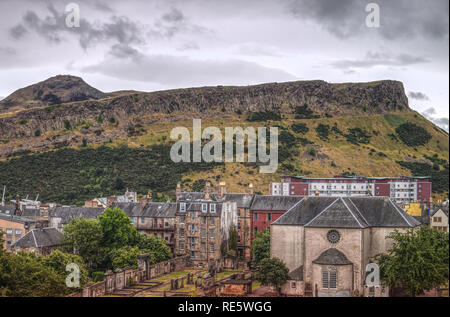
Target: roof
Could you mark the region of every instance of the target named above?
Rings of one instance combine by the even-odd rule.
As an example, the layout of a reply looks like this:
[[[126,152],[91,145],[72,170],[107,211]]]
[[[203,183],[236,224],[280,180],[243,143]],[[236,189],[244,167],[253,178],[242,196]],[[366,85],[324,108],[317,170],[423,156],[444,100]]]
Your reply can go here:
[[[193,201],[196,200],[200,200],[204,198],[205,193],[203,192],[182,192],[177,195],[177,200],[189,200]],[[213,198],[216,196],[212,194],[210,195],[212,200]]]
[[[14,214],[16,207],[17,206],[0,206],[0,214],[6,214],[10,215]]]
[[[116,207],[122,209],[128,217],[137,217],[160,218],[172,218],[176,216],[177,207],[177,203],[167,202],[148,202],[143,209],[140,203],[133,203],[113,203],[111,207]]]
[[[71,220],[73,218],[86,218],[95,219],[104,212],[105,208],[100,208],[78,207],[56,207],[49,210],[49,218],[61,218],[61,223],[64,224]]]
[[[33,223],[37,222],[36,220],[20,216],[17,216],[0,213],[0,219],[4,219],[3,220],[15,222],[27,224],[28,223]]]
[[[296,225],[308,227],[328,228],[332,227],[337,228],[356,228],[381,227],[415,227],[421,225],[421,223],[408,214],[389,199],[382,197],[354,197],[350,198],[316,197],[305,197],[274,222],[273,225]]]
[[[330,248],[322,253],[318,258],[313,261],[313,263],[317,264],[328,265],[347,265],[352,264],[343,253],[335,248]]]
[[[292,280],[303,281],[303,265],[295,269],[290,272],[289,273],[289,278]]]
[[[38,248],[42,247],[55,246],[61,245],[63,238],[63,234],[53,227],[47,228],[37,228],[33,229],[26,234],[14,243],[11,247],[19,247],[23,248],[34,247]]]
[[[222,202],[199,200],[197,201],[189,202],[180,202],[182,203],[186,203],[186,211],[198,211],[200,216],[221,216],[222,208],[223,204]],[[206,203],[207,204],[215,204],[216,206],[215,212],[211,212],[210,208],[208,205],[207,212],[203,212],[202,209],[202,205]],[[178,212],[178,214],[183,214],[185,213]],[[178,207],[176,211],[180,210]]]
[[[26,217],[40,217],[40,209],[32,208],[26,208],[22,211],[21,216]]]
[[[444,208],[438,208],[436,209],[432,211],[431,211],[430,215],[431,217],[435,215],[439,210],[443,210],[441,211],[448,217],[449,214],[448,209]]]
[[[253,198],[254,196],[249,194],[243,193],[225,193],[223,197],[223,201],[235,201],[237,204],[237,208],[250,208],[252,203]]]
[[[273,211],[286,211],[290,209],[294,205],[304,198],[303,197],[297,196],[285,196],[263,195],[256,195],[254,198],[250,210]]]
[[[422,224],[427,225],[431,224],[430,223],[430,217],[428,216],[413,216],[414,220],[415,219]]]

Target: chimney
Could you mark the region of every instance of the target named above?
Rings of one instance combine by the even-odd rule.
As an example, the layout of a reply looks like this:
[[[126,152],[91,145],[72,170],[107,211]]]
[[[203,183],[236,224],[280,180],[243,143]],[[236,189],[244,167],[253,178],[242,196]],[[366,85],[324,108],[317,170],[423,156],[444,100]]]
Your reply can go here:
[[[210,200],[211,198],[211,191],[210,182],[208,181],[207,180],[205,184],[205,188],[204,192],[205,190],[204,199],[206,200]]]
[[[181,193],[181,184],[182,183],[178,182],[176,188],[176,198],[178,198],[178,197]]]
[[[16,215],[20,216],[22,213],[20,202],[20,196],[18,195],[16,195],[16,200],[15,211],[14,215]]]
[[[111,207],[113,203],[118,201],[118,200],[117,196],[111,196],[107,198],[107,207]]]
[[[254,194],[253,184],[251,182],[248,186],[248,189],[246,191],[247,194],[252,195]]]
[[[140,199],[139,203],[140,203],[141,208],[145,208],[145,207],[148,203],[152,201],[152,191],[150,190],[149,189],[147,195]]]
[[[219,199],[223,198],[224,194],[226,194],[226,183],[224,182],[220,182],[219,184],[218,193],[218,197]]]

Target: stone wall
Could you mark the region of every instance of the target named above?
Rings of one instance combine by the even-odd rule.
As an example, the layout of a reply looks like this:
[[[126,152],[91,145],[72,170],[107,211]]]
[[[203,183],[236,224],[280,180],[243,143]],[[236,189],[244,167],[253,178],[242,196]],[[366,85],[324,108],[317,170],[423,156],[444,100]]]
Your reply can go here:
[[[122,289],[136,283],[155,278],[172,272],[181,270],[192,265],[189,257],[187,256],[174,258],[167,261],[161,262],[153,265],[149,265],[149,254],[139,255],[138,262],[138,269],[134,269],[129,267],[106,272],[103,281],[95,284],[86,286],[82,291],[68,295],[71,297],[101,297],[107,294],[111,294],[118,290]]]

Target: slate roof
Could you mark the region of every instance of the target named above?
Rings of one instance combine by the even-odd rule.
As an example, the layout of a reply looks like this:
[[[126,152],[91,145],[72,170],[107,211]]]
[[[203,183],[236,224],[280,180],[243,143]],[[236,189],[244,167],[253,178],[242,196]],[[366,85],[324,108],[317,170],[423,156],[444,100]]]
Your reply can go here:
[[[177,196],[177,200],[187,201],[191,200],[190,201],[200,200],[204,198],[205,193],[203,192],[182,192]],[[213,194],[211,194],[211,198],[214,199],[215,195]]]
[[[13,243],[12,247],[19,247],[23,248],[34,247],[38,248],[43,247],[53,246],[57,246],[62,244],[63,234],[56,229],[57,228],[50,227],[46,228],[37,228],[33,229],[26,234],[14,243]]]
[[[26,217],[40,217],[40,209],[30,208],[25,208],[22,213],[21,216]]]
[[[447,217],[448,217],[449,213],[448,209],[442,208],[438,208],[436,209],[430,213],[431,218],[433,215],[434,217],[434,214],[440,210],[442,210]]]
[[[253,199],[254,196],[249,194],[243,193],[225,193],[223,197],[223,201],[235,201],[237,204],[237,208],[250,208],[252,203]]]
[[[256,195],[254,198],[250,210],[273,211],[286,211],[290,209],[294,205],[303,199],[303,197],[297,196],[284,196],[262,195]]]
[[[288,273],[290,279],[293,280],[299,281],[303,281],[303,265],[299,267]]]
[[[77,207],[54,207],[49,212],[49,216],[52,218],[61,218],[61,223],[64,224],[71,220],[73,218],[84,218],[95,219],[104,212],[105,208],[99,208]]]
[[[209,201],[204,201],[198,200],[200,201],[186,202],[186,211],[198,211],[200,216],[221,216],[222,208],[223,204],[221,202]],[[211,204],[212,203],[216,205],[216,211],[213,213],[210,212],[209,204]],[[203,202],[208,204],[208,208],[206,213],[202,212],[202,206]],[[184,214],[184,212],[179,212],[179,204],[177,204],[177,214]]]
[[[117,207],[123,210],[128,217],[138,217],[161,218],[171,218],[176,216],[177,207],[177,203],[167,202],[149,202],[144,208],[138,203],[116,203],[118,202],[112,204],[112,207]]]
[[[422,224],[427,225],[431,224],[430,223],[430,217],[428,216],[413,216],[414,220],[415,219]]]
[[[14,214],[16,207],[14,206],[0,206],[0,214],[6,214],[10,215]]]
[[[142,212],[142,208],[140,204],[141,203],[134,202],[122,203],[114,202],[111,206],[111,208],[119,208],[125,212],[125,214],[129,217],[139,217]]]
[[[17,222],[26,224],[29,223],[33,223],[37,222],[36,220],[20,216],[17,216],[0,213],[0,219],[2,219],[8,221]]]
[[[329,265],[345,265],[352,264],[343,253],[338,250],[334,248],[330,248],[322,253],[317,259],[312,262],[316,264]]]
[[[389,199],[382,197],[354,197],[350,198],[316,197],[305,197],[274,222],[273,225],[298,225],[308,227],[328,228],[332,227],[337,228],[357,228],[380,227],[414,227],[422,224],[408,214]]]

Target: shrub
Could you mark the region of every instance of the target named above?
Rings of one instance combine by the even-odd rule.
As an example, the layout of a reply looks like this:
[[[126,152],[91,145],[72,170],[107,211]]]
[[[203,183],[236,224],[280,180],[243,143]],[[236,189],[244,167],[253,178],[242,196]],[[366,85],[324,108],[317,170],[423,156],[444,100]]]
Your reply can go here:
[[[319,124],[317,128],[316,129],[317,135],[318,135],[320,139],[324,140],[328,140],[329,133],[330,131],[330,127],[329,125]]]
[[[431,138],[431,136],[426,129],[415,124],[410,122],[408,122],[403,124],[396,128],[396,132],[402,142],[409,146],[418,146],[425,145]]]
[[[258,122],[271,120],[278,121],[282,119],[282,115],[278,112],[270,111],[262,111],[260,112],[251,112],[247,115],[247,119],[246,120],[250,122]]]
[[[64,127],[66,130],[70,130],[71,129],[71,125],[70,121],[66,119],[65,121],[64,119]]]
[[[350,129],[348,134],[344,135],[346,137],[347,141],[351,143],[356,145],[363,144],[369,144],[370,142],[371,137],[369,133],[359,128],[354,128]]]
[[[309,129],[306,124],[302,123],[294,123],[291,128],[295,133],[306,134],[309,130]]]
[[[37,137],[41,135],[41,129],[40,131],[39,129],[35,131],[34,135]]]

